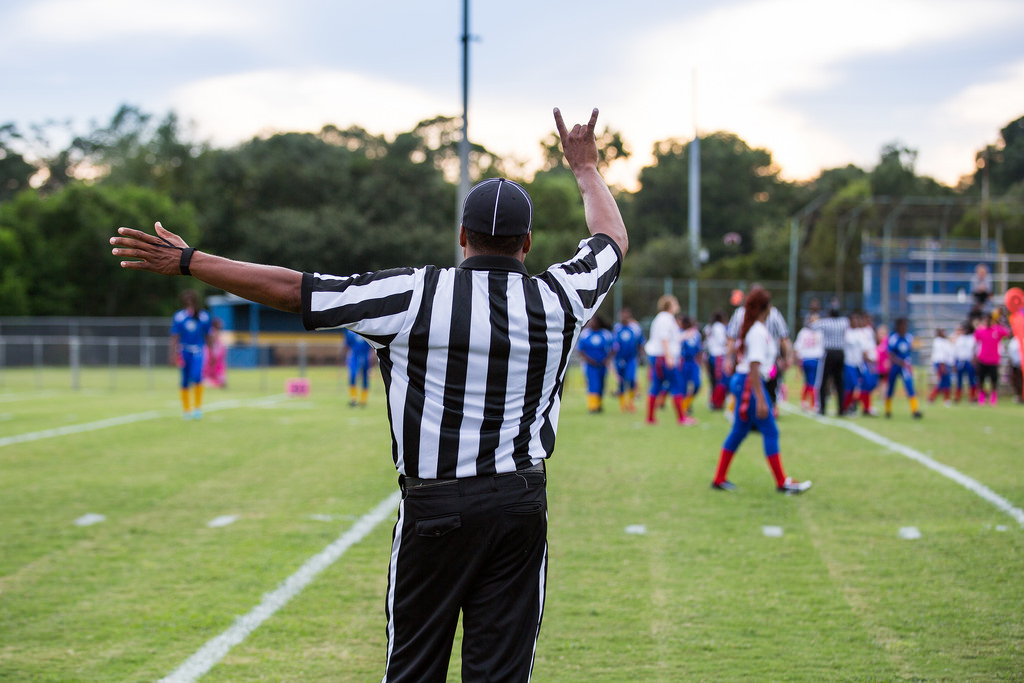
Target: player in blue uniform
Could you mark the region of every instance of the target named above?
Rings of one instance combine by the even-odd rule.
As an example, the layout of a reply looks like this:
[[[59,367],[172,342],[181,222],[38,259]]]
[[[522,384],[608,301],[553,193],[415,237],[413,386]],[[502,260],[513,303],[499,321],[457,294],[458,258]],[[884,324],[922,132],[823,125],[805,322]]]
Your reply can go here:
[[[204,354],[211,328],[211,316],[199,307],[199,298],[195,290],[185,290],[181,295],[183,308],[174,313],[170,330],[170,361],[181,369],[180,394],[185,419],[199,419],[202,415],[202,405],[203,391],[202,377]]]
[[[908,331],[908,322],[906,318],[898,318],[895,324],[895,331],[889,336],[888,349],[891,366],[888,378],[888,384],[885,403],[885,415],[887,419],[891,417],[892,398],[897,378],[902,378],[908,397],[913,417],[918,420],[923,417],[918,408],[918,403],[915,392],[911,359],[913,348],[913,337]]]
[[[635,409],[636,383],[637,368],[640,353],[645,341],[642,328],[632,315],[630,309],[624,307],[620,312],[620,321],[613,327],[612,334],[614,339],[615,351],[614,366],[618,381],[618,392],[621,410],[632,413]]]
[[[683,403],[684,413],[683,424],[688,425],[697,424],[691,414],[693,402],[701,387],[701,371],[702,341],[700,332],[692,318],[688,315],[681,318],[681,364],[680,369],[683,392]]]
[[[347,358],[347,365],[349,381],[350,401],[350,406],[365,406],[368,400],[369,384],[369,373],[371,348],[368,342],[361,336],[346,328],[345,333],[345,343],[348,349]]]
[[[600,316],[594,316],[581,333],[577,346],[582,362],[587,388],[587,406],[590,413],[597,413],[603,411],[603,396],[608,362],[611,358],[614,350],[614,337]]]

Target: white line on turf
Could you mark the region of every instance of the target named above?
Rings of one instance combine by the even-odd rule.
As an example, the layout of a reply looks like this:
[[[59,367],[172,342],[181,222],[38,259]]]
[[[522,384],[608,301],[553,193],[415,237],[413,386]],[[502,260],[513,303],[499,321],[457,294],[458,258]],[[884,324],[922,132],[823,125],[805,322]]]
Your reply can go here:
[[[202,676],[223,658],[231,648],[243,642],[247,636],[304,589],[318,574],[339,559],[350,547],[364,538],[377,524],[393,514],[401,499],[401,493],[397,491],[387,497],[320,553],[311,558],[272,592],[265,594],[261,603],[247,614],[237,618],[232,626],[222,633],[209,641],[167,677],[161,679],[160,683],[192,683]]]
[[[782,527],[778,526],[772,526],[762,526],[762,532],[764,536],[769,537],[783,537],[783,531]]]
[[[965,487],[1015,519],[1019,524],[1024,525],[1024,511],[976,480],[947,465],[941,463],[914,449],[889,439],[851,422],[807,413],[780,401],[781,408],[787,412],[803,416],[827,425],[845,429],[866,439],[913,460]]]
[[[130,414],[86,423],[82,423],[44,430],[13,435],[5,437],[0,437],[0,447],[21,443],[32,442],[54,437],[87,432],[164,417],[180,417],[180,413],[173,411],[147,411],[140,413]],[[288,396],[285,394],[248,400],[230,400],[213,404],[203,408],[206,412],[243,407],[259,407],[287,400]]]
[[[239,517],[235,515],[222,515],[216,517],[207,523],[206,527],[215,528],[224,527],[234,523]]]

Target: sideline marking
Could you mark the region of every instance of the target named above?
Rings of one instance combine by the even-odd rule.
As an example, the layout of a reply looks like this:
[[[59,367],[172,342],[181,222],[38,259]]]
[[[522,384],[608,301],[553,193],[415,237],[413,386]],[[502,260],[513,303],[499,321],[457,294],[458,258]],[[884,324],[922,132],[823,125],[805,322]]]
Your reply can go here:
[[[907,527],[900,527],[898,534],[899,534],[900,538],[907,540],[916,540],[922,538],[922,535],[918,528],[911,526]]]
[[[161,683],[192,683],[205,674],[226,655],[230,649],[244,641],[247,636],[306,587],[322,571],[339,559],[351,546],[360,541],[380,522],[394,513],[401,499],[401,491],[395,491],[359,520],[348,530],[319,553],[305,562],[296,572],[282,582],[276,590],[265,594],[261,603],[247,614],[237,618],[231,627],[205,644],[174,671],[159,682]]]
[[[180,413],[173,411],[148,411],[86,423],[82,423],[34,432],[13,435],[5,437],[0,437],[0,447],[21,443],[32,442],[54,437],[87,432],[164,417],[174,416],[180,418]],[[259,407],[287,400],[287,396],[282,394],[274,396],[244,400],[231,400],[213,404],[203,409],[207,412],[213,412],[221,410],[249,406]]]
[[[913,460],[963,486],[989,502],[1015,519],[1019,524],[1024,525],[1024,511],[976,480],[947,465],[941,463],[914,449],[884,437],[856,424],[814,414],[808,414],[785,403],[780,403],[781,408],[786,411],[831,426],[843,428],[879,445]]]
[[[765,537],[773,537],[777,538],[783,536],[783,531],[782,527],[778,526],[770,526],[762,526],[762,532]]]

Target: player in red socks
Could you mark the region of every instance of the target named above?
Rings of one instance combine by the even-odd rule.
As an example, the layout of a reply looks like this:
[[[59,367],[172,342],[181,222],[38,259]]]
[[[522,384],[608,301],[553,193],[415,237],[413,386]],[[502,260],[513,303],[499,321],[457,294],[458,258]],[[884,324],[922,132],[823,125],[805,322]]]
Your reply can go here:
[[[770,294],[762,288],[756,287],[747,295],[743,323],[738,336],[737,352],[739,360],[730,387],[737,396],[734,419],[731,430],[723,445],[715,477],[711,485],[714,490],[733,491],[737,487],[727,479],[728,470],[736,451],[754,425],[762,435],[766,458],[776,482],[777,491],[790,495],[803,493],[811,487],[811,481],[798,482],[785,475],[779,451],[779,435],[771,404],[765,384],[778,353],[774,340],[765,326],[770,304]]]

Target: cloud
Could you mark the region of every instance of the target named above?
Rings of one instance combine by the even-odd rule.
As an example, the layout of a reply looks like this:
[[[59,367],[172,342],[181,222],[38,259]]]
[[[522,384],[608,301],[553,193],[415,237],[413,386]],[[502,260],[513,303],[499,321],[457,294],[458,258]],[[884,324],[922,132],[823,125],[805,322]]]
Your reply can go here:
[[[933,45],[957,37],[992,29],[1022,16],[1022,7],[1000,0],[967,4],[953,0],[865,0],[854,5],[806,0],[760,0],[718,8],[687,21],[669,24],[644,35],[626,52],[633,55],[620,76],[627,85],[626,117],[647,135],[632,138],[643,158],[653,142],[668,137],[691,137],[695,124],[703,131],[730,130],[753,146],[769,148],[788,178],[811,177],[823,167],[863,162],[864,148],[850,143],[844,129],[851,122],[835,120],[813,121],[785,101],[787,95],[823,93],[840,83],[847,68],[857,60]],[[696,107],[694,103],[694,73],[696,77]],[[646,160],[637,158],[634,163],[641,167]]]
[[[926,123],[936,132],[937,144],[922,151],[917,167],[919,172],[929,174],[946,183],[955,184],[961,175],[973,172],[976,153],[987,144],[994,144],[1000,130],[1012,121],[1024,115],[1024,60],[1005,68],[998,78],[988,82],[971,85],[947,100]],[[961,169],[951,173],[942,169]]]
[[[419,121],[454,109],[453,104],[414,88],[345,71],[325,69],[274,69],[256,71],[202,80],[181,86],[169,94],[167,104],[187,120],[195,120],[200,134],[218,144],[230,146],[259,132],[286,131],[317,131],[329,122],[342,128],[358,124],[374,134],[391,134],[410,130]]]
[[[173,3],[144,2],[137,0],[48,0],[30,4],[13,19],[19,24],[19,30],[13,33],[35,41],[69,44],[93,43],[124,37],[136,38],[140,35],[151,34],[183,36],[218,34],[245,34],[266,27],[261,18],[244,3],[228,0],[214,2],[198,0],[179,0]]]

